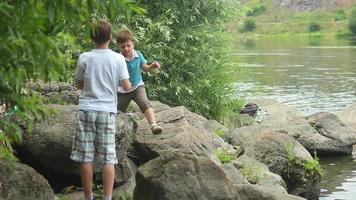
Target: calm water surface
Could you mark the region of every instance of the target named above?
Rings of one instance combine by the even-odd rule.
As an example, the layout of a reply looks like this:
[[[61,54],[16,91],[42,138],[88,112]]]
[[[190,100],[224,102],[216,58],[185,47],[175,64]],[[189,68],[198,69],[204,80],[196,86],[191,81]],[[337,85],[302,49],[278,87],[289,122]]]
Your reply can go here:
[[[275,99],[281,102],[294,107],[301,111],[307,116],[321,111],[332,112],[337,112],[346,106],[356,101],[356,41],[350,40],[310,39],[271,39],[238,41],[234,52],[232,53],[235,58],[238,58],[240,65],[240,70],[236,78],[236,86],[238,91],[238,95],[246,98],[263,97]],[[324,171],[324,176],[322,180],[322,187],[320,200],[356,200],[356,155],[336,158],[322,158],[321,161]]]
[[[253,40],[236,43],[236,51],[232,54],[239,59],[241,71],[236,78],[236,85],[241,94],[248,98],[252,96],[273,98],[283,103],[296,107],[306,115],[322,111],[333,112],[338,111],[346,105],[356,101],[356,41],[348,40],[311,40],[307,39],[269,40]]]

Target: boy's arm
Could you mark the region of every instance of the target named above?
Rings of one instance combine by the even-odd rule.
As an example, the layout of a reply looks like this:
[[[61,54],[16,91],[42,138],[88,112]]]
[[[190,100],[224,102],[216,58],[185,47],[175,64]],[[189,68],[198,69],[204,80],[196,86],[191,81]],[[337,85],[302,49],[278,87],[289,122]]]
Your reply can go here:
[[[141,68],[144,72],[148,72],[152,70],[153,69],[159,68],[161,67],[159,62],[156,61],[150,64],[146,64],[146,63],[141,66]]]
[[[130,83],[129,79],[123,79],[122,81],[121,79],[121,84],[122,88],[126,91],[130,91],[132,87],[131,85],[131,81]]]
[[[78,59],[78,61],[76,71],[76,76],[75,74],[76,80],[76,85],[79,90],[82,90],[84,86],[84,73],[85,69],[84,65],[85,65],[83,61],[83,57],[85,57],[84,54],[81,54]]]

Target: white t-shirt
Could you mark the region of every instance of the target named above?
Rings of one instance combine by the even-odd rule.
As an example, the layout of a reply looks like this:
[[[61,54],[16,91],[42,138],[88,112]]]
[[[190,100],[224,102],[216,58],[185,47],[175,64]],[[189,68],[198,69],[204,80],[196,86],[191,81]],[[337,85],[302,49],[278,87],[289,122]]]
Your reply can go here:
[[[93,49],[92,51],[83,53],[79,56],[76,72],[76,79],[79,81],[83,81],[84,85],[82,92],[79,98],[78,110],[90,110],[116,113],[117,109],[117,89],[121,80],[130,78],[129,77],[126,64],[124,57],[120,54],[108,49]]]

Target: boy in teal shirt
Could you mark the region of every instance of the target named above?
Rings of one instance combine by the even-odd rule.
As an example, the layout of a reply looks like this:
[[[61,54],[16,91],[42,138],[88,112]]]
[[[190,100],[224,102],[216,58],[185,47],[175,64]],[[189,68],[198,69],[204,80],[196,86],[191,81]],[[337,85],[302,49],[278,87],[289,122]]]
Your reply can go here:
[[[162,132],[162,128],[157,125],[154,113],[151,105],[147,97],[147,96],[143,80],[141,74],[141,70],[147,72],[153,69],[160,68],[160,64],[158,62],[154,62],[149,65],[142,54],[134,49],[134,39],[132,33],[128,30],[123,30],[117,33],[116,38],[119,47],[121,51],[125,58],[132,86],[131,90],[127,92],[120,87],[118,89],[118,110],[119,110],[125,113],[131,100],[134,100],[146,117],[151,126],[151,130],[154,134],[158,134]]]

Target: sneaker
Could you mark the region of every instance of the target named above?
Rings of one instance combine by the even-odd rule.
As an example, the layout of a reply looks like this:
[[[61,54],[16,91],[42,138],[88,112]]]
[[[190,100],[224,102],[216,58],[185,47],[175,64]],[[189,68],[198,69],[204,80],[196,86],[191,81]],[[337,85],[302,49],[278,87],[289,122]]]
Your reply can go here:
[[[156,124],[152,124],[151,126],[151,130],[153,134],[160,134],[161,133],[163,129],[159,126]]]

